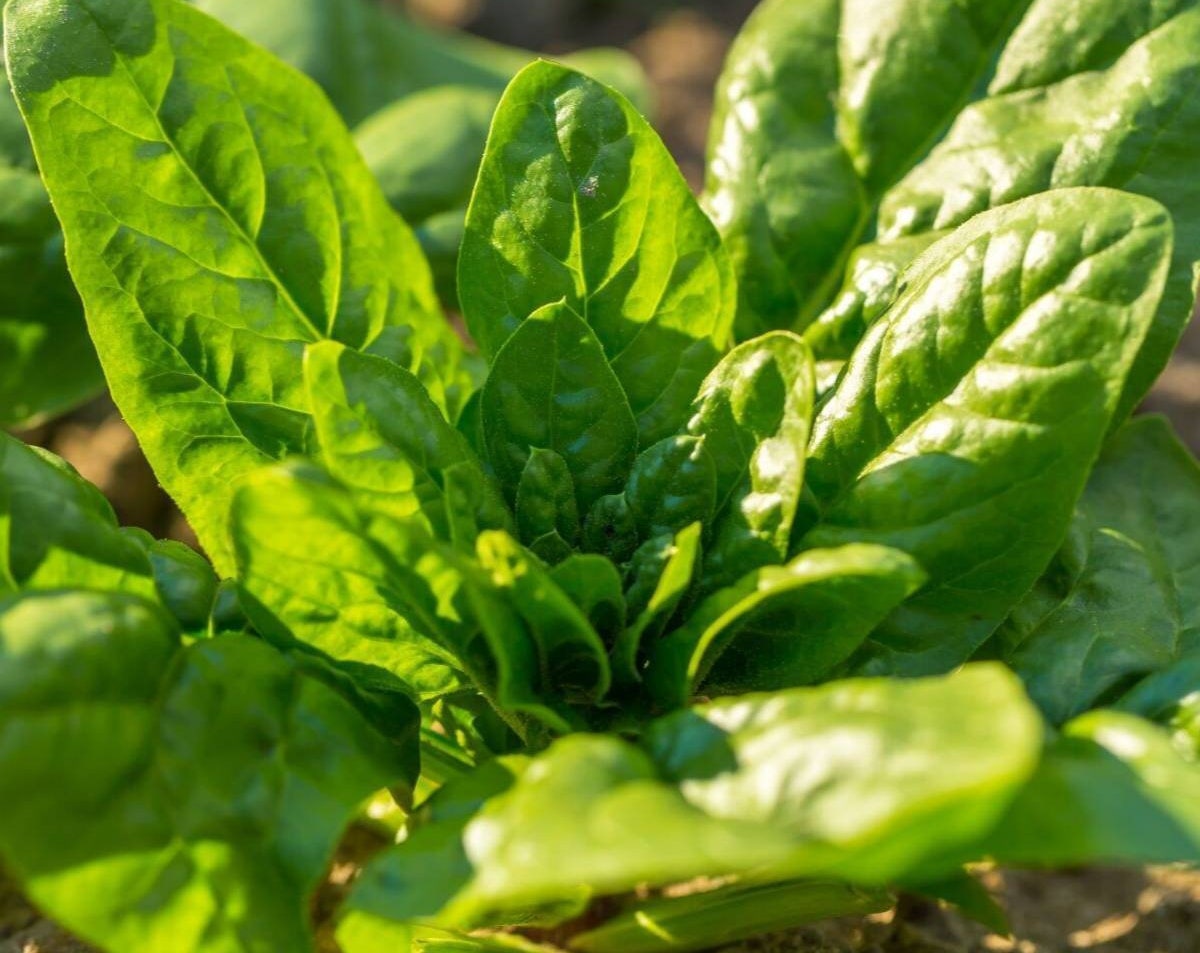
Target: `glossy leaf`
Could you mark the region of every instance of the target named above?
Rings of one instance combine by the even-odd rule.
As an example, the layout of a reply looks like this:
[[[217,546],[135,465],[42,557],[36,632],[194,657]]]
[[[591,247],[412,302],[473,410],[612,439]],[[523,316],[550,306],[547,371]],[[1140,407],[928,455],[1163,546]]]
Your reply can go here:
[[[1169,861],[1200,863],[1200,766],[1176,750],[1165,731],[1133,715],[1098,710],[1070,722],[1002,823],[987,840],[986,849],[1001,863],[1066,866],[1087,863],[1142,864]]]
[[[1200,469],[1162,418],[1142,418],[1124,427],[1104,450],[1076,510],[1068,540],[1045,575],[1015,609],[995,636],[996,649],[1024,680],[1033,698],[1052,721],[1060,723],[1092,706],[1118,686],[1164,668],[1188,652],[1200,652]]]
[[[1114,708],[1136,714],[1162,725],[1170,731],[1177,748],[1193,761],[1200,762],[1200,650],[1183,656],[1173,664],[1144,678],[1117,701]]]
[[[442,822],[432,819],[369,865],[347,904],[352,914],[463,929],[513,917],[551,922],[577,909],[589,896],[725,874],[831,876],[870,885],[889,882],[900,872],[957,851],[986,833],[1034,769],[1041,743],[1040,721],[1012,676],[999,666],[980,666],[941,680],[906,682],[861,681],[725,701],[676,714],[653,725],[642,748],[611,736],[575,735],[559,740],[518,774],[505,779],[473,815],[451,810]]]
[[[912,554],[930,576],[925,589],[881,626],[858,664],[864,671],[914,674],[946,670],[969,657],[1040,575],[1062,540],[1135,358],[1156,310],[1170,255],[1172,229],[1160,205],[1141,198],[1104,190],[1059,190],[985,213],[932,248],[905,277],[906,291],[861,344],[816,418],[806,478],[819,503],[821,523],[802,541],[804,546],[832,546],[857,541],[887,545]]]
[[[886,0],[882,5],[869,0],[769,0],[755,11],[731,51],[719,86],[712,132],[706,202],[727,241],[738,272],[741,295],[738,336],[744,338],[773,327],[806,326],[835,290],[847,257],[872,224],[879,199],[925,152],[986,74],[993,57],[1025,0],[966,5],[951,1]]]
[[[445,378],[451,405],[464,382],[455,365],[460,346],[438,312],[429,274],[412,234],[389,209],[336,115],[312,85],[266,53],[179,0],[13,0],[6,9],[8,64],[16,97],[32,134],[37,158],[66,234],[68,257],[114,397],[136,432],[161,481],[180,503],[221,571],[233,568],[224,519],[236,478],[267,461],[308,448],[311,423],[299,365],[304,344],[326,338],[392,355],[432,386]]]
[[[705,561],[705,587],[711,589],[726,586],[753,569],[787,559],[795,517],[802,493],[806,450],[812,421],[815,382],[812,358],[806,345],[794,335],[781,332],[765,335],[740,346],[724,358],[702,385],[687,428],[689,433],[703,438],[705,448],[717,467],[717,511],[709,529],[710,542]]]
[[[594,629],[606,643],[610,643],[623,628],[626,620],[626,606],[620,573],[610,561],[594,554],[575,553],[552,569],[550,575],[555,585],[572,600],[588,619]]]
[[[596,336],[576,313],[562,303],[547,306],[528,317],[495,357],[480,402],[482,426],[489,458],[509,498],[513,499],[533,449],[551,450],[564,460],[572,478],[578,507],[584,513],[598,497],[622,488],[637,449],[637,427],[619,383]]]
[[[0,854],[38,905],[78,935],[109,949],[155,952],[170,947],[209,951],[313,950],[307,908],[343,829],[361,800],[381,786],[414,781],[415,708],[387,734],[365,716],[361,700],[319,669],[280,655],[257,640],[228,635],[184,650],[162,616],[134,597],[78,593],[32,595],[2,604],[0,619]]]
[[[624,390],[636,418],[643,447],[676,432],[699,385],[727,343],[735,305],[733,276],[717,233],[695,201],[661,141],[626,99],[566,67],[540,62],[524,69],[508,88],[497,112],[469,211],[459,267],[459,294],[467,325],[485,355],[492,357],[528,317],[546,305],[563,301],[590,325]]]
[[[751,572],[735,585],[712,594],[694,609],[686,623],[653,645],[646,679],[655,698],[663,704],[677,706],[702,687],[711,696],[787,688],[816,683],[826,678],[859,647],[879,622],[924,581],[919,565],[901,552],[874,545],[850,545],[835,549],[806,551],[784,566],[769,566]]]
[[[674,436],[660,441],[641,453],[635,461],[626,484],[625,495],[639,538],[645,540],[662,535],[672,535],[693,523],[707,524],[715,514],[717,499],[717,471],[716,464],[703,439],[690,436]]]

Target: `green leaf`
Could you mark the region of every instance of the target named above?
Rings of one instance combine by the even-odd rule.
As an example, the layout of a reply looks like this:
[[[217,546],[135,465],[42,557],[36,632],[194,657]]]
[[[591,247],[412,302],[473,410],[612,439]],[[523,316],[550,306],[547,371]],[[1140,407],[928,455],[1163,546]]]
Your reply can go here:
[[[740,873],[761,884],[803,877],[831,877],[870,886],[885,884],[912,870],[931,868],[946,874],[940,859],[968,849],[991,828],[1036,767],[1042,736],[1041,722],[1014,677],[999,665],[970,667],[945,679],[914,681],[863,680],[715,703],[678,713],[652,725],[642,748],[612,736],[576,734],[560,740],[488,792],[480,808],[431,819],[368,865],[347,903],[347,911],[399,922],[418,921],[450,930],[503,922],[554,922],[596,895]]]
[[[901,552],[874,545],[853,544],[829,550],[814,549],[801,554],[784,566],[769,566],[754,570],[733,586],[717,591],[700,603],[683,625],[652,645],[646,679],[653,695],[662,705],[677,706],[699,689],[712,696],[816,684],[827,677],[861,645],[868,634],[903,600],[919,587],[925,578],[916,562]]]
[[[550,575],[555,585],[568,596],[587,618],[597,633],[606,644],[610,644],[625,627],[626,607],[621,577],[616,567],[604,557],[593,554],[575,553],[552,569]]]
[[[158,598],[147,544],[138,535],[120,530],[111,506],[99,490],[81,478],[67,463],[45,451],[27,446],[13,437],[0,433],[0,596],[25,591],[73,588],[133,594],[154,601]]]
[[[322,461],[331,474],[370,500],[370,504],[398,518],[420,517],[436,536],[450,538],[449,470],[456,467],[457,479],[476,485],[482,505],[465,514],[483,528],[505,528],[512,523],[501,498],[483,471],[465,439],[449,423],[418,380],[411,373],[384,358],[362,354],[331,341],[309,346],[304,361],[304,374]]]
[[[964,4],[951,0],[816,0],[768,0],[755,11],[731,50],[717,93],[705,201],[726,240],[738,275],[741,298],[738,321],[740,339],[774,327],[806,327],[833,294],[851,250],[872,227],[876,206],[887,189],[924,155],[985,75],[1015,16],[1027,0]]]
[[[1075,512],[1068,539],[1043,577],[1014,610],[994,638],[996,650],[1020,674],[1032,696],[1052,722],[1061,723],[1097,703],[1115,687],[1167,667],[1188,652],[1200,652],[1200,469],[1163,418],[1141,418],[1125,426],[1106,446]]]
[[[515,500],[516,521],[521,540],[543,559],[553,563],[568,557],[579,539],[581,525],[573,478],[563,457],[551,450],[534,447],[530,452],[516,489]]]
[[[1130,714],[1098,710],[1084,715],[1067,724],[1062,737],[1049,748],[1034,778],[1016,800],[1004,820],[986,840],[985,849],[1001,863],[1047,866],[1068,866],[1105,863],[1138,864],[1166,862],[1200,863],[1200,765],[1187,759],[1173,745],[1166,731]]]
[[[510,499],[514,497],[533,449],[551,450],[564,460],[573,480],[579,510],[585,512],[597,498],[622,488],[637,450],[637,427],[620,385],[593,331],[568,305],[551,304],[530,315],[495,357],[481,398],[482,427],[490,461]]]
[[[312,468],[288,464],[252,475],[235,497],[230,518],[240,581],[250,601],[249,612],[265,636],[285,642],[293,637],[337,660],[381,668],[408,685],[416,698],[425,700],[456,691],[470,683],[462,669],[472,635],[456,593],[457,573],[446,565],[419,524],[403,523],[356,500],[352,494]]]
[[[149,540],[147,552],[153,573],[158,596],[163,605],[175,618],[184,632],[189,635],[206,634],[217,608],[219,581],[209,561],[187,545],[171,540]]]
[[[416,709],[383,731],[369,721],[364,700],[310,662],[286,658],[255,639],[228,635],[180,650],[178,638],[156,610],[133,597],[80,593],[30,595],[4,604],[0,618],[0,856],[38,906],[76,934],[109,950],[158,951],[168,948],[211,951],[310,950],[309,897],[320,883],[342,830],[363,798],[384,785],[414,782]]]
[[[658,638],[696,579],[702,551],[702,525],[696,522],[676,534],[656,537],[643,544],[634,555],[627,571],[628,585],[627,593],[628,609],[632,622],[619,636],[612,652],[614,678],[627,686],[641,681],[640,659],[646,642]]]
[[[928,585],[879,629],[858,665],[865,671],[915,674],[946,670],[971,656],[1044,570],[1064,536],[1142,340],[1155,314],[1170,255],[1172,228],[1160,205],[1111,190],[1056,190],[985,213],[930,249],[905,276],[906,290],[860,345],[816,418],[805,478],[820,504],[821,524],[804,538],[803,545],[828,547],[856,541],[877,543],[909,552],[928,573]]]
[[[738,332],[744,337],[768,327],[808,327],[845,277],[843,290],[819,320],[812,339],[819,357],[842,357],[894,294],[899,272],[943,230],[957,227],[979,212],[1053,189],[1094,185],[1128,190],[1160,201],[1177,221],[1178,237],[1167,290],[1114,417],[1121,422],[1161,371],[1191,312],[1193,279],[1200,254],[1200,191],[1187,171],[1190,145],[1200,131],[1200,112],[1191,95],[1200,73],[1194,51],[1200,39],[1200,10],[1185,0],[1020,0],[965,6],[952,0],[888,0],[865,7],[859,0],[823,0],[801,4],[775,0],[760,7],[733,48],[717,99],[706,201],[729,244],[743,296]],[[863,236],[875,242],[853,253]]]
[[[386,204],[339,119],[314,86],[261,50],[179,0],[13,0],[6,9],[8,64],[12,83],[66,237],[68,258],[113,395],[164,485],[180,503],[222,574],[233,568],[225,516],[236,479],[265,462],[308,449],[311,420],[299,368],[304,344],[327,338],[392,356],[432,386],[445,379],[446,400],[455,411],[465,375],[456,363],[460,345],[438,311],[427,268],[413,236]]]
[[[726,345],[736,302],[731,269],[717,233],[696,202],[662,142],[625,98],[564,67],[540,61],[522,71],[508,88],[497,112],[469,211],[459,267],[459,294],[467,325],[485,355],[492,357],[529,316],[548,304],[563,301],[590,325],[624,390],[636,418],[642,447],[677,432],[699,385]]]
[[[805,454],[812,420],[815,382],[811,353],[802,340],[786,332],[774,332],[743,344],[727,355],[702,384],[687,428],[689,433],[703,438],[705,448],[717,467],[717,515],[710,525],[704,572],[705,588],[714,589],[731,583],[753,569],[785,560],[804,483]]]
[[[495,589],[505,594],[537,646],[545,689],[571,700],[597,701],[607,692],[610,678],[606,649],[583,612],[512,538],[503,532],[493,531],[481,535],[478,542],[479,563]]]

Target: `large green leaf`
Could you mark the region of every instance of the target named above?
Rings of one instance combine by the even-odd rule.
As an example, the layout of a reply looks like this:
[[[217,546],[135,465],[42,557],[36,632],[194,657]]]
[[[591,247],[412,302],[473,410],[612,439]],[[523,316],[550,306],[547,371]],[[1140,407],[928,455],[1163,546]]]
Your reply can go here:
[[[883,884],[963,850],[988,831],[1036,766],[1042,735],[1040,720],[1012,675],[999,666],[975,666],[946,679],[919,681],[855,681],[770,695],[725,700],[679,713],[652,725],[642,747],[611,736],[574,735],[556,742],[544,753],[460,794],[448,785],[444,809],[435,795],[431,814],[405,841],[370,864],[348,902],[353,915],[455,928],[523,918],[557,919],[569,914],[592,895],[738,873],[757,881],[802,876],[831,876],[869,885]]]
[[[1138,864],[1164,862],[1200,863],[1200,765],[1187,759],[1174,746],[1165,731],[1131,714],[1096,710],[1067,723],[1062,737],[1049,748],[1031,783],[1020,794],[1005,819],[987,839],[985,849],[1000,862],[1042,866],[1063,866],[1100,863]]]
[[[1160,372],[1191,311],[1194,264],[1200,256],[1200,192],[1188,170],[1189,147],[1200,131],[1200,111],[1192,94],[1200,75],[1200,10],[1192,0],[1007,0],[982,4],[919,0],[774,2],[763,5],[747,26],[726,67],[714,128],[708,202],[730,243],[743,288],[743,327],[806,327],[828,303],[845,271],[845,287],[812,332],[819,356],[842,356],[896,292],[901,271],[937,234],[981,212],[1046,190],[1077,186],[1118,187],[1159,200],[1176,218],[1178,238],[1168,289],[1115,416],[1123,418]],[[845,268],[854,245],[868,236],[875,238]]]
[[[717,233],[696,202],[662,142],[626,99],[584,76],[558,65],[540,61],[522,71],[508,88],[496,114],[470,210],[459,265],[459,295],[468,327],[486,356],[493,356],[527,318],[543,306],[564,300],[593,330],[627,395],[645,447],[679,429],[694,393],[728,341],[735,304],[733,275]]]
[[[457,575],[433,549],[430,534],[413,521],[403,522],[353,495],[313,468],[288,465],[254,474],[234,498],[231,516],[239,579],[252,601],[252,616],[267,636],[297,639],[336,659],[381,669],[402,680],[419,700],[437,698],[471,684],[463,670],[472,633],[463,622]]]
[[[681,705],[701,686],[709,696],[786,688],[819,683],[859,648],[870,632],[925,580],[919,566],[903,553],[883,546],[859,545],[805,551],[784,566],[767,566],[753,571],[733,585],[715,592],[697,606],[684,624],[652,645],[646,678],[655,699],[669,706]]]
[[[982,79],[1011,22],[1027,0],[966,4],[950,0],[768,0],[755,11],[732,49],[719,86],[713,126],[706,203],[726,239],[738,273],[741,296],[738,324],[740,338],[774,327],[806,327],[833,294],[851,250],[872,227],[876,207],[885,191],[919,160]]]
[[[130,596],[58,593],[29,595],[0,605],[0,856],[38,906],[77,934],[110,950],[153,953],[168,949],[211,951],[313,950],[308,906],[343,829],[363,798],[384,785],[410,785],[415,778],[415,709],[400,699],[386,713],[315,662],[284,657],[257,640],[227,635],[180,650],[178,638],[154,608]]]
[[[390,210],[332,108],[313,85],[266,53],[179,0],[14,0],[6,10],[8,64],[14,90],[32,134],[37,158],[66,234],[68,258],[115,399],[137,434],[163,485],[177,498],[222,572],[232,569],[225,519],[232,486],[243,473],[274,458],[307,448],[311,423],[299,365],[305,343],[327,338],[389,354],[434,386],[443,377],[448,386],[434,396],[455,408],[460,397],[459,344],[438,311],[428,271],[412,234]]]
[[[1116,686],[1166,667],[1186,653],[1200,651],[1200,469],[1163,418],[1142,418],[1124,427],[1105,448],[1076,510],[1068,540],[1043,577],[1015,609],[997,633],[995,650],[1021,675],[1035,701],[1052,721],[1060,723],[1096,703]]]
[[[1172,225],[1159,204],[1143,198],[1102,189],[1057,190],[984,213],[929,250],[905,276],[906,291],[863,340],[816,418],[806,476],[820,506],[822,523],[805,537],[803,545],[828,547],[854,541],[875,542],[909,552],[929,574],[928,585],[878,630],[859,665],[872,672],[926,673],[946,670],[970,657],[1041,574],[1065,536],[1074,507],[1101,446],[1131,367],[1155,314],[1171,254]]]

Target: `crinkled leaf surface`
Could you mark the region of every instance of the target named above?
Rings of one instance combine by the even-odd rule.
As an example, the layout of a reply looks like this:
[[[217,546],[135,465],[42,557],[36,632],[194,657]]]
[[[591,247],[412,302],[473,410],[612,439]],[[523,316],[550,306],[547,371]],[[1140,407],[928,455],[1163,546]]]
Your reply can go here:
[[[469,211],[459,267],[459,296],[468,327],[486,356],[493,356],[524,321],[542,306],[563,301],[590,325],[624,390],[636,418],[643,447],[677,431],[699,385],[727,344],[736,303],[732,271],[716,231],[696,202],[662,142],[626,99],[584,76],[558,65],[540,61],[522,71],[508,88],[497,112]]]
[[[165,487],[177,498],[221,571],[233,568],[224,521],[232,486],[245,471],[308,446],[311,423],[299,364],[305,343],[327,338],[389,354],[432,385],[445,378],[451,406],[459,399],[458,341],[439,314],[428,271],[412,234],[388,207],[338,117],[315,87],[265,52],[179,0],[14,0],[6,10],[8,67],[18,102],[31,130],[37,158],[66,234],[68,257],[113,394]]]
[[[837,287],[847,256],[872,225],[876,207],[886,189],[919,160],[987,72],[990,62],[1025,0],[964,4],[949,0],[811,0],[768,0],[755,11],[732,49],[719,86],[712,131],[706,202],[728,243],[740,279],[739,337],[747,337],[773,327],[806,326]]]
[[[968,845],[987,831],[1034,769],[1041,744],[1040,720],[1012,675],[999,666],[974,666],[946,679],[895,682],[864,680],[729,700],[680,712],[653,725],[642,747],[610,736],[574,735],[561,740],[498,785],[474,814],[450,810],[440,823],[436,816],[369,866],[349,902],[349,910],[385,919],[431,921],[447,927],[476,925],[537,910],[553,919],[592,895],[727,873],[753,873],[754,877],[828,875],[874,885]]]
[[[433,698],[459,689],[468,683],[458,660],[468,658],[468,636],[457,604],[459,578],[435,552],[421,552],[432,545],[428,533],[412,522],[405,523],[354,498],[353,494],[313,468],[288,465],[254,474],[235,497],[231,515],[240,582],[253,601],[255,621],[268,636],[298,639],[336,659],[379,668],[401,679],[419,699]]]
[[[362,799],[383,785],[411,783],[415,775],[415,708],[386,734],[328,674],[243,636],[224,636],[180,650],[178,638],[156,609],[130,596],[57,592],[19,597],[0,606],[0,856],[39,906],[80,936],[111,950],[302,951],[314,949],[308,922],[310,894],[320,882],[341,831]]]
[[[1096,703],[1114,687],[1165,668],[1188,652],[1200,652],[1200,468],[1162,418],[1141,418],[1125,426],[1106,446],[1075,512],[1068,540],[1044,575],[997,632],[995,649],[1023,678],[1031,694],[1050,720],[1060,723]]]
[[[853,246],[874,233],[878,243],[863,249],[865,260],[847,270],[845,287],[814,338],[839,356],[896,292],[901,271],[938,231],[961,225],[972,215],[1046,190],[1076,186],[1107,186],[1137,192],[1162,202],[1175,218],[1179,236],[1167,291],[1121,402],[1120,418],[1130,410],[1160,372],[1191,311],[1194,263],[1200,255],[1198,187],[1186,170],[1200,120],[1193,93],[1199,74],[1200,9],[1190,0],[1013,0],[984,4],[906,0],[823,0],[809,4],[776,0],[757,11],[735,46],[725,71],[714,127],[707,201],[729,242],[743,292],[743,327],[807,326],[832,297]]]
[[[1157,305],[1171,254],[1172,225],[1160,206],[1147,199],[1107,190],[1057,190],[984,213],[929,250],[906,275],[906,291],[862,342],[816,417],[805,477],[819,504],[821,523],[804,538],[803,545],[828,547],[858,540],[896,547],[912,555],[929,575],[927,586],[880,627],[859,664],[869,671],[917,673],[945,670],[969,658],[1040,575],[1060,544]]]

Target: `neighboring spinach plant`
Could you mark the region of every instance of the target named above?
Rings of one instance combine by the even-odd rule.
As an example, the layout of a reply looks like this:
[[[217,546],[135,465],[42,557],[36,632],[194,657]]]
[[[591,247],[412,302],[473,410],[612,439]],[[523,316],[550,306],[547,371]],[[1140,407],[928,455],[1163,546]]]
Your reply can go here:
[[[182,0],[12,0],[5,19],[9,74],[67,239],[68,256],[115,399],[214,561],[118,527],[102,496],[56,459],[0,436],[0,856],[37,904],[88,940],[114,952],[314,950],[308,905],[346,822],[382,787],[410,812],[405,838],[370,862],[336,916],[345,953],[559,949],[592,953],[696,949],[820,918],[886,909],[898,888],[948,899],[997,927],[1003,921],[963,865],[1200,862],[1200,672],[1192,524],[1200,506],[1197,466],[1158,420],[1124,423],[1125,401],[1170,310],[1188,209],[1112,188],[1033,189],[948,230],[905,267],[835,378],[821,375],[807,339],[785,328],[734,342],[750,259],[723,241],[639,111],[622,95],[560,64],[525,67],[500,99],[466,218],[457,289],[478,359],[447,329],[416,237],[389,206],[333,108],[312,82]],[[1109,21],[1045,17],[1030,10],[1059,66],[1069,33]],[[759,201],[795,198],[781,179]],[[1105,57],[1130,37],[1104,33]]]

